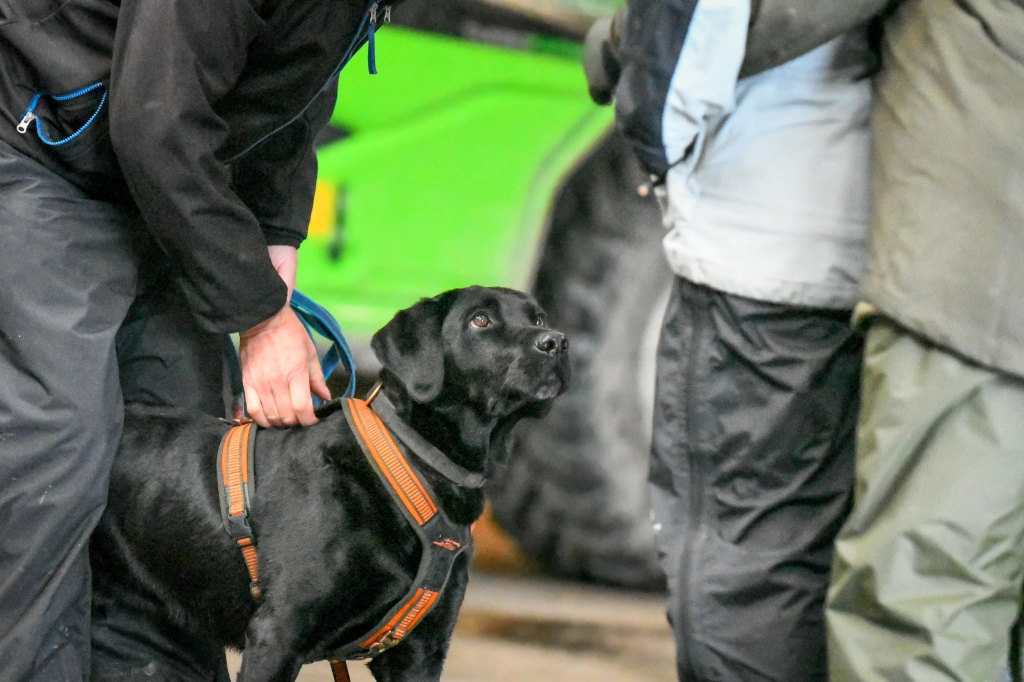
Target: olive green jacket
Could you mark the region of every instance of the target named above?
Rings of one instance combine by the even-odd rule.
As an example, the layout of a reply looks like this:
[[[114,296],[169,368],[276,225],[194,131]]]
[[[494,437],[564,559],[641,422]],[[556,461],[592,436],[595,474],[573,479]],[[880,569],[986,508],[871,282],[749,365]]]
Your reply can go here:
[[[882,72],[877,80],[874,110],[874,218],[869,233],[869,266],[863,289],[865,298],[893,320],[933,341],[984,365],[1024,377],[1024,7],[1019,0],[906,0],[886,22]]]
[[[882,41],[883,65],[877,80],[873,119],[874,146],[873,183],[875,204],[869,235],[868,271],[862,285],[865,299],[894,321],[938,344],[986,366],[1024,377],[1024,0],[903,0],[886,16]],[[752,73],[847,28],[843,21],[860,21],[886,5],[878,0],[763,0],[753,23],[744,70]]]

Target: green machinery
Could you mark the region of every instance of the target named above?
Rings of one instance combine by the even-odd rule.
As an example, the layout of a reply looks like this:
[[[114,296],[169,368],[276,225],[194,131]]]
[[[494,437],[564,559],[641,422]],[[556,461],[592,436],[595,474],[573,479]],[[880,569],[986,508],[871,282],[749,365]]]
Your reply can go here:
[[[661,233],[656,207],[637,198],[634,188],[643,179],[622,142],[610,134],[614,112],[591,103],[580,63],[580,35],[595,13],[615,7],[572,7],[549,0],[486,0],[505,7],[486,6],[475,0],[428,0],[411,0],[395,9],[395,23],[376,34],[378,75],[368,75],[359,54],[341,75],[331,137],[320,146],[318,190],[308,237],[300,252],[298,287],[337,316],[361,368],[376,370],[368,339],[399,309],[448,289],[476,284],[531,290],[571,342],[573,385],[549,416],[519,438],[512,460],[489,491],[495,517],[527,553],[556,573],[622,585],[645,586],[661,584],[649,525],[644,483],[646,469],[653,349],[660,313],[658,305],[670,279],[659,250]],[[445,30],[418,30],[444,16]]]
[[[308,241],[302,248],[298,287],[334,313],[355,346],[361,345],[396,312],[424,296],[472,284],[529,289],[556,189],[572,167],[610,128],[612,111],[592,105],[571,43],[537,40],[537,51],[525,53],[391,26],[377,35],[378,76],[367,75],[357,58],[341,75],[338,104],[331,122],[351,132],[351,137],[320,148],[318,195]],[[562,54],[545,54],[544,48],[561,48]]]

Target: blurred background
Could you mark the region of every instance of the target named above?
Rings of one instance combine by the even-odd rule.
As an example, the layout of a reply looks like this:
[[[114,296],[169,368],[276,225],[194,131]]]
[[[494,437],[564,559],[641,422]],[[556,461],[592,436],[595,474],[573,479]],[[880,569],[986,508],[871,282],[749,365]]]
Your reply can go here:
[[[613,12],[622,0],[408,0],[394,9],[391,24],[376,34],[377,75],[367,75],[365,48],[342,73],[332,125],[318,139],[319,178],[309,237],[300,252],[298,288],[336,315],[355,353],[360,386],[369,386],[379,369],[368,340],[397,310],[449,289],[471,285],[504,286],[532,292],[570,341],[574,384],[545,420],[521,425],[509,465],[489,486],[490,509],[478,527],[475,572],[444,675],[451,682],[558,679],[673,680],[672,640],[663,613],[663,577],[657,565],[645,488],[652,407],[655,346],[671,280],[660,246],[663,233],[656,204],[635,191],[644,179],[627,146],[612,132],[613,111],[590,102],[580,60],[583,36],[594,19]],[[331,679],[325,663],[305,669],[302,682]],[[371,679],[356,664],[353,679]]]

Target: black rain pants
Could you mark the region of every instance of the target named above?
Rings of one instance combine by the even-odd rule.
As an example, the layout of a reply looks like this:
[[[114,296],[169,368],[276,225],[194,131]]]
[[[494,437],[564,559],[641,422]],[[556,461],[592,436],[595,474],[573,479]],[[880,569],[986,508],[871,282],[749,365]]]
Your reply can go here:
[[[835,537],[850,508],[854,475],[854,430],[857,418],[862,342],[850,325],[850,312],[800,308],[745,299],[677,278],[670,300],[659,345],[650,480],[655,534],[669,585],[669,618],[676,639],[678,679],[688,682],[824,682],[827,678],[824,608]]]
[[[134,207],[94,200],[59,176],[0,142],[0,681],[5,682],[81,682],[92,679],[227,680],[222,651],[205,649],[206,660],[195,662],[194,648],[177,633],[158,632],[139,611],[104,603],[90,637],[91,581],[87,541],[105,506],[110,466],[120,438],[123,411],[122,388],[127,399],[191,407],[218,414],[225,412],[221,386],[224,337],[199,331],[166,283],[167,265],[160,251],[146,241],[141,219]]]

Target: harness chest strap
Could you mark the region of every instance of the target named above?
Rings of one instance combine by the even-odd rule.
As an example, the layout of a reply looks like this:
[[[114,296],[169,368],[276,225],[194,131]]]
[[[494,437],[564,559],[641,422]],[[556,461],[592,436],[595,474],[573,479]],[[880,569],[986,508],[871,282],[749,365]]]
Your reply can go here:
[[[343,411],[368,461],[398,508],[419,537],[422,549],[420,565],[409,592],[372,628],[369,634],[323,657],[336,660],[371,659],[402,641],[436,605],[444,589],[455,561],[472,543],[470,527],[454,524],[438,506],[429,485],[416,470],[381,419],[366,401],[346,398],[342,403]]]

